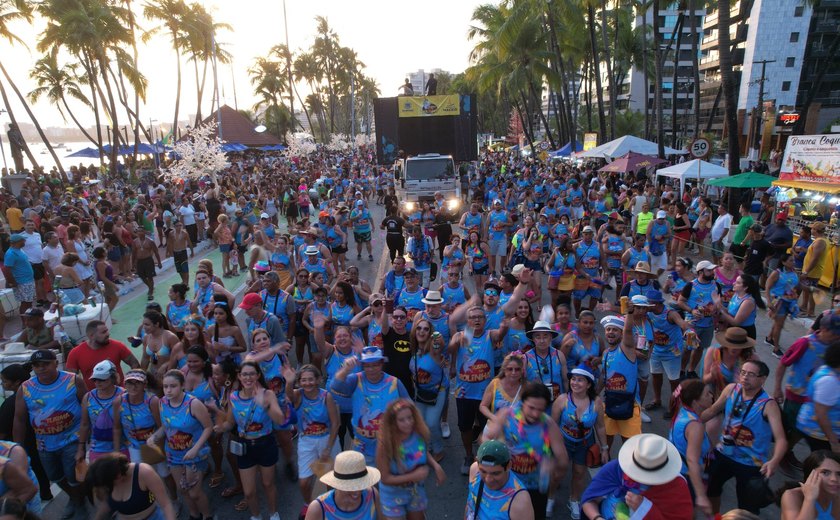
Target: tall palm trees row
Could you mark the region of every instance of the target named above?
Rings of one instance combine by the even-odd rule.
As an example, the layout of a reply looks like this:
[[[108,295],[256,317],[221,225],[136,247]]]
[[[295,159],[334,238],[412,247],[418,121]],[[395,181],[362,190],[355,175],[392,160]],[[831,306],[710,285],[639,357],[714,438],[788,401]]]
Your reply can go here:
[[[339,37],[332,29],[325,17],[317,16],[316,21],[316,36],[310,48],[291,52],[285,44],[274,45],[265,57],[257,57],[249,71],[251,82],[258,100],[254,108],[256,113],[265,108],[265,117],[260,120],[276,135],[285,135],[295,120],[289,114],[295,98],[303,109],[309,126],[315,137],[325,142],[335,133],[351,134],[353,130],[370,127],[370,103],[379,93],[375,81],[364,74],[365,64],[359,60],[356,52],[352,49],[341,45]],[[306,99],[301,99],[295,82],[305,82],[310,92]],[[282,102],[288,98],[288,107]],[[289,77],[295,80],[289,85]]]
[[[665,103],[662,85],[665,72],[676,78],[678,67],[669,72],[665,65],[668,60],[678,63],[684,23],[691,28],[694,95],[694,135],[698,135],[699,71],[697,61],[698,19],[696,11],[705,7],[705,0],[690,0],[666,3],[660,0],[502,0],[497,4],[484,4],[474,10],[468,36],[475,44],[470,57],[471,65],[466,72],[466,79],[480,92],[492,92],[511,106],[528,141],[536,139],[537,124],[544,131],[546,140],[553,146],[574,140],[583,132],[597,132],[601,142],[618,137],[617,129],[634,129],[647,138],[655,137],[662,148],[665,143],[664,127]],[[627,107],[620,105],[621,87],[632,68],[642,71],[645,83],[644,92],[654,92],[653,107],[644,99],[644,125],[636,125],[642,114],[626,113]],[[660,27],[660,9],[667,6],[682,11],[669,38],[663,38]],[[678,88],[674,80],[669,117],[675,125]],[[672,145],[676,143],[676,131],[672,129]],[[547,88],[547,103],[542,99]]]

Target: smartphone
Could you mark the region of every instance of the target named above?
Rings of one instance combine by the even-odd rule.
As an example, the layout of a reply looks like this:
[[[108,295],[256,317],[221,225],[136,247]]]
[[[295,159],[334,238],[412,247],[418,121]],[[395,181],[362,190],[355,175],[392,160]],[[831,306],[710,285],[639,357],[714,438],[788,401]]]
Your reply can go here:
[[[385,300],[385,310],[386,314],[392,314],[394,309],[394,300],[390,298]]]

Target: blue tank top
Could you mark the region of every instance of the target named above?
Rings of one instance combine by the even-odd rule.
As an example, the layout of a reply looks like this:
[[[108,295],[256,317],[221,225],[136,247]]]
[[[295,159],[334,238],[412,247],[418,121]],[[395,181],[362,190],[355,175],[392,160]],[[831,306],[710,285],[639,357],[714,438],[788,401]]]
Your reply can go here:
[[[421,466],[425,465],[428,461],[426,441],[415,431],[410,434],[406,439],[401,442],[399,449],[398,460],[390,460],[390,470],[393,475],[403,475],[408,473]],[[380,483],[380,487],[398,491],[406,488],[400,486],[398,487],[390,486]],[[423,487],[423,483],[409,485],[408,487],[418,486]]]
[[[636,264],[639,262],[646,262],[650,263],[650,255],[647,251],[643,249],[640,251],[633,247],[629,249],[630,252],[627,265],[625,265],[625,268],[630,269],[635,269]]]
[[[539,356],[534,348],[525,354],[526,366],[526,379],[529,381],[538,381],[547,386],[551,385],[552,397],[552,401],[558,397],[564,390],[563,366],[560,357],[560,352],[553,347],[549,347],[548,354],[544,357]]]
[[[331,227],[327,230],[326,235],[327,245],[331,248],[335,248],[340,246],[344,243],[344,239],[336,232],[334,228]]]
[[[770,289],[770,295],[776,298],[779,298],[786,301],[795,301],[799,298],[794,289],[798,286],[799,280],[798,276],[795,272],[777,269],[779,276],[775,284]]]
[[[444,340],[444,352],[448,347],[451,337],[449,326],[449,316],[445,311],[441,311],[441,315],[437,318],[433,318],[425,311],[421,311],[421,317],[429,321],[432,325],[435,332],[439,332],[442,336]]]
[[[128,394],[124,393],[121,398],[120,420],[124,434],[131,448],[139,449],[156,429],[155,421],[150,407],[151,395],[146,395],[142,403],[135,405],[129,402]]]
[[[459,248],[454,248],[454,253],[450,256],[452,257],[444,255],[441,266],[441,269],[446,270],[451,262],[458,262],[463,263],[465,257],[463,251]]]
[[[331,388],[331,384],[336,374],[343,364],[345,360],[351,357],[359,357],[351,351],[347,354],[342,354],[338,349],[334,349],[333,353],[327,361],[325,366],[326,376],[325,388]],[[352,403],[349,397],[342,396],[331,391],[332,395],[338,406],[341,413],[352,413]],[[357,373],[361,372],[361,367],[359,363],[352,373]]]
[[[376,520],[377,516],[376,513],[374,492],[371,488],[361,491],[361,502],[358,508],[353,511],[344,511],[339,508],[335,501],[335,489],[321,495],[316,499],[320,504],[323,514],[324,520]]]
[[[37,377],[25,381],[21,386],[21,390],[28,409],[29,418],[36,437],[37,446],[39,451],[56,451],[70,444],[78,442],[78,434],[81,418],[81,405],[77,398],[75,380],[75,375],[67,372],[59,371],[58,379],[49,385],[43,385],[39,383]]]
[[[493,394],[491,402],[490,409],[494,414],[503,409],[508,408],[514,404],[519,398],[519,393],[521,390],[521,386],[518,390],[517,393],[513,395],[509,395],[504,392],[502,385],[502,381],[495,377],[490,384]]]
[[[310,399],[301,391],[301,401],[296,409],[298,422],[298,428],[301,435],[314,438],[319,438],[328,436],[332,427],[326,403],[327,390],[323,389],[318,389],[318,396],[314,399]]]
[[[456,383],[456,397],[461,398],[479,400],[483,397],[483,393],[493,376],[493,347],[489,333],[486,329],[481,336],[474,336],[467,347],[462,346],[458,349],[456,361],[457,378]]]
[[[682,465],[681,474],[688,478],[688,468],[686,462],[686,455],[688,451],[688,445],[685,431],[689,424],[699,420],[699,416],[694,411],[682,406],[674,421],[669,435],[669,439],[676,447],[681,455],[682,461]],[[703,440],[701,445],[700,464],[701,468],[704,468],[711,450],[711,444],[704,427],[703,430]]]
[[[307,260],[301,264],[301,267],[305,269],[311,273],[319,273],[323,274],[326,279],[327,273],[327,265],[324,260],[319,258],[313,263]]]
[[[377,436],[381,419],[389,403],[399,398],[399,380],[393,376],[383,374],[382,380],[375,384],[368,381],[364,374],[358,374],[356,388],[351,397],[353,426],[355,434],[354,443],[354,449],[368,457],[374,457],[376,452]]]
[[[580,366],[587,369],[595,375],[597,381],[600,369],[596,366],[592,366],[592,361],[601,355],[599,340],[598,336],[593,335],[590,346],[586,346],[578,334],[574,329],[571,333],[576,342],[573,344],[567,357],[567,367],[569,371]]]
[[[273,267],[289,268],[291,260],[289,255],[285,253],[274,251],[270,257],[270,261]]]
[[[166,436],[166,446],[167,462],[171,465],[184,465],[192,463],[183,459],[184,455],[191,449],[201,436],[204,430],[203,426],[192,414],[190,407],[191,402],[195,399],[191,396],[185,395],[181,404],[175,408],[171,405],[168,398],[164,397],[160,399],[160,410],[161,420]],[[209,452],[209,447],[206,442],[199,451],[198,456],[192,461],[199,461],[205,459]]]
[[[349,304],[341,305],[337,302],[331,303],[332,320],[333,324],[349,326],[354,314],[353,309]]]
[[[420,356],[412,356],[409,364],[410,370],[413,375],[416,388],[424,391],[433,392],[437,392],[441,389],[445,390],[449,388],[449,379],[444,367],[436,363],[431,353],[428,352]]]
[[[670,310],[666,307],[660,315],[652,312],[647,312],[647,317],[652,326],[653,338],[653,354],[660,359],[666,359],[680,356],[682,352],[684,343],[682,329],[677,325],[669,321],[668,316]]]
[[[477,499],[480,482],[480,473],[477,472],[475,476],[470,482],[465,516],[465,520],[498,520],[506,518],[510,519],[510,507],[516,495],[521,492],[528,492],[520,479],[511,471],[507,481],[499,490],[493,490],[485,485],[482,490],[482,496],[477,516],[475,512],[475,504]]]
[[[263,437],[272,433],[273,427],[273,423],[265,407],[257,406],[254,397],[244,399],[238,390],[231,393],[230,400],[234,419],[236,424],[238,435],[244,439],[251,440],[257,439]]]
[[[381,349],[384,347],[384,341],[381,333],[382,329],[380,324],[374,316],[371,320],[368,326],[368,344],[372,346],[376,346]]]
[[[510,327],[502,343],[502,347],[494,349],[494,363],[495,367],[501,367],[504,357],[511,352],[518,351],[524,351],[532,347],[532,343],[527,336],[527,331],[524,329],[517,329]]]
[[[551,267],[550,275],[555,276],[572,275],[575,268],[575,258],[573,254],[568,254],[564,255],[558,252],[554,257],[554,261]]]
[[[190,395],[203,403],[206,403],[215,399],[209,380],[205,379],[195,386],[191,391],[187,392]]]
[[[583,267],[583,271],[590,276],[594,277],[598,277],[598,270],[600,266],[600,249],[597,243],[593,242],[589,244],[582,242],[576,247],[576,257]]]
[[[119,450],[121,446],[115,449],[113,442],[113,403],[115,399],[121,399],[124,390],[116,386],[114,394],[109,398],[100,398],[96,389],[90,391],[89,394],[87,411],[91,429],[90,442],[90,448],[92,452],[99,453],[105,453]]]
[[[176,328],[183,328],[185,319],[191,314],[190,306],[191,302],[187,299],[184,304],[180,306],[171,301],[167,308],[167,317],[171,325]]]
[[[717,289],[716,281],[711,281],[706,283],[702,283],[696,278],[692,283],[692,288],[690,296],[687,300],[688,307],[692,309],[700,309],[703,313],[703,317],[699,318],[694,318],[692,321],[695,327],[711,327],[713,323],[714,306],[712,296]]]
[[[828,509],[823,509],[821,505],[817,501],[815,504],[815,508],[817,512],[817,516],[815,520],[833,520],[834,518],[832,512],[833,504],[833,500],[829,505]]]
[[[631,362],[618,345],[615,348],[605,351],[603,356],[602,365],[602,371],[604,375],[605,390],[624,392],[632,392],[636,394],[636,399],[638,404],[638,360]]]
[[[0,440],[0,458],[11,459],[11,453],[14,448],[19,446],[23,449],[21,445],[11,441],[6,441]],[[41,502],[39,494],[37,492],[30,501],[26,505],[28,510],[34,513],[39,513],[41,510]],[[29,456],[27,454],[27,465],[26,472],[28,477],[33,484],[38,486],[38,480],[32,469]],[[4,495],[10,490],[4,480],[0,478],[0,496]],[[5,463],[7,461],[1,461]]]
[[[272,314],[278,317],[285,332],[288,332],[290,323],[292,317],[288,313],[287,306],[289,294],[282,290],[280,290],[274,295],[270,295],[266,289],[264,289],[259,292],[263,302],[263,309]]]
[[[578,418],[577,409],[570,391],[567,395],[567,404],[560,417],[559,425],[564,438],[565,443],[569,445],[578,445],[586,441],[588,444],[594,441],[594,426],[598,418],[598,413],[594,408],[594,404],[591,399],[586,410]]]
[[[473,270],[478,270],[483,268],[489,266],[489,259],[484,253],[480,245],[473,246],[472,244],[467,247],[468,254],[471,260]]]
[[[625,244],[624,239],[620,236],[612,235],[608,235],[607,242],[607,265],[609,269],[614,269],[618,270],[621,269],[621,258],[625,248]]]
[[[837,372],[824,364],[814,374],[810,379],[807,391],[808,400],[799,410],[796,423],[797,428],[803,433],[810,437],[827,441],[826,435],[816,421],[816,413],[813,400],[815,393],[815,384],[821,379],[827,377],[838,378]],[[828,410],[828,418],[835,434],[840,433],[840,405],[836,404]]]
[[[651,228],[651,234],[650,232],[651,239],[648,243],[650,252],[653,256],[659,256],[665,252],[665,241],[654,238],[656,236],[665,236],[668,232],[668,223],[660,223],[655,219]]]
[[[753,300],[752,296],[748,295],[748,294],[743,297],[738,296],[737,294],[733,294],[728,304],[727,309],[728,313],[732,316],[736,316],[742,303],[746,301]],[[752,311],[747,317],[739,326],[744,327],[748,327],[755,324],[757,311],[756,310],[756,306],[754,306]]]
[[[475,230],[479,230],[481,226],[482,222],[482,216],[480,213],[473,215],[470,211],[466,215],[465,222],[464,237],[467,238],[469,232]]]
[[[543,460],[551,457],[551,452],[548,429],[548,424],[551,418],[544,414],[536,424],[528,424],[523,416],[521,408],[522,404],[520,402],[508,409],[507,419],[504,426],[504,438],[510,452],[510,468],[519,478],[525,487],[530,490],[539,490],[540,471]]]
[[[421,287],[414,292],[410,292],[405,288],[400,290],[395,301],[395,306],[403,306],[409,311],[408,316],[408,321],[411,322],[417,311],[425,309],[425,304],[421,302],[425,296],[423,288]]]
[[[458,286],[454,288],[450,287],[449,284],[443,285],[441,288],[441,294],[444,301],[444,307],[450,311],[453,310],[456,305],[460,305],[466,303],[466,298],[463,284],[459,282]]]
[[[807,337],[808,345],[801,357],[788,368],[785,389],[786,391],[801,397],[806,395],[809,380],[812,375],[824,362],[824,354],[828,346],[818,340],[816,334],[811,334]]]
[[[722,435],[731,436],[735,441],[735,445],[718,444],[717,449],[724,455],[741,464],[760,467],[769,459],[772,446],[772,432],[769,424],[763,416],[765,406],[771,399],[765,391],[761,390],[754,398],[754,403],[750,406],[750,400],[743,400],[741,392],[741,385],[737,383],[725,404],[724,426]],[[732,413],[735,409],[739,410],[737,414]]]
[[[491,240],[505,240],[508,221],[508,214],[504,211],[494,211],[490,212],[488,217],[490,237]]]

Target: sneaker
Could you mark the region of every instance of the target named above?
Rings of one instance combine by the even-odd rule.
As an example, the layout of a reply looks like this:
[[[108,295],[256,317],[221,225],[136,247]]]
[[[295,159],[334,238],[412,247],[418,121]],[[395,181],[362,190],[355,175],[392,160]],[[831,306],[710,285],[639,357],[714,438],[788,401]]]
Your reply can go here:
[[[373,254],[369,255],[369,261],[373,261],[373,255],[371,255]]]
[[[357,256],[357,260],[361,260],[362,257],[360,252],[359,254],[358,252]]]
[[[441,422],[441,424],[442,438],[446,439],[450,438],[451,434],[451,431],[448,422]]]
[[[780,359],[783,357],[784,353],[785,352],[779,349],[774,349],[771,353],[775,358]]]
[[[642,410],[640,413],[641,421],[644,423],[651,423],[652,421],[650,417]]]
[[[574,520],[579,520],[581,511],[580,506],[580,501],[570,501],[568,506],[570,511],[570,518]]]
[[[465,476],[469,474],[471,463],[470,459],[466,458],[465,458],[463,463],[460,468],[461,474]]]
[[[546,517],[550,517],[553,515],[553,511],[555,503],[555,499],[551,498],[550,497],[547,501],[546,510]]]
[[[775,346],[775,345],[772,339],[766,336],[765,335],[764,343],[769,346]]]

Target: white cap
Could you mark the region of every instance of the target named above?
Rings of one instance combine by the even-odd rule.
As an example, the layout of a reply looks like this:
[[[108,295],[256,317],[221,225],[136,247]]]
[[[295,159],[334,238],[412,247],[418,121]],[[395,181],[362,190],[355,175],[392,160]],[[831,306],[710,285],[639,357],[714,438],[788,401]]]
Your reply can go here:
[[[109,379],[116,374],[116,368],[114,364],[109,360],[104,360],[96,364],[90,377],[90,379],[95,380],[105,380]]]
[[[263,212],[260,216],[261,219],[268,219],[269,217],[269,215],[267,213]]]
[[[666,211],[662,210],[659,210],[656,215],[656,218],[659,219],[663,219],[667,217],[667,215]]]
[[[696,273],[702,271],[700,270],[710,269],[714,269],[718,266],[717,265],[707,260],[703,260],[698,263],[695,268]]]
[[[584,233],[590,232],[594,234],[595,230],[592,226],[585,226],[582,231]]]

